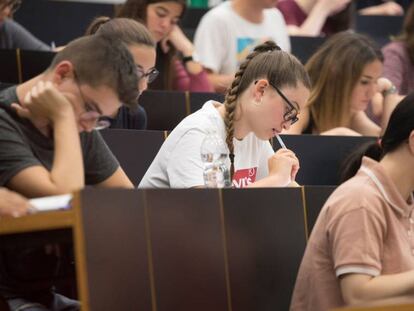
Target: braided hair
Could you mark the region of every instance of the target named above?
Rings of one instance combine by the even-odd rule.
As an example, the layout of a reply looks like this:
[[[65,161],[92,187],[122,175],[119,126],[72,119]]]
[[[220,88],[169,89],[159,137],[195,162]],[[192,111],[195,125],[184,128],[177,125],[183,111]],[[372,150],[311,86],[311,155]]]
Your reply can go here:
[[[234,158],[235,160],[233,137],[234,139],[234,121],[236,109],[238,103],[237,99],[249,86],[251,83],[260,78],[267,78],[274,86],[281,87],[286,85],[296,87],[299,80],[305,87],[310,88],[310,83],[309,78],[302,64],[292,55],[281,50],[281,48],[272,41],[267,41],[262,44],[258,45],[254,49],[241,64],[230,87],[227,91],[224,104],[225,106],[225,115],[224,120],[226,131],[226,143],[229,150],[230,165],[230,175],[232,181],[234,173]]]

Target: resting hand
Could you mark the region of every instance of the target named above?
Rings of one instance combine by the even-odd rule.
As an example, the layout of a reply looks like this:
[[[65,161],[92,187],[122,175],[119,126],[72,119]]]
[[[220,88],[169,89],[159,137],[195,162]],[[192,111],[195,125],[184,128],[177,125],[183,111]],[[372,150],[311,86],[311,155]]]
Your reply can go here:
[[[40,81],[27,93],[22,104],[21,105],[14,103],[12,106],[20,117],[27,118],[33,118],[51,121],[52,123],[61,118],[67,117],[69,113],[73,113],[73,109],[69,99],[70,98],[74,99],[74,95],[61,93],[50,81],[44,82],[45,81]]]
[[[20,195],[5,188],[0,188],[0,216],[11,216],[16,217],[24,215],[28,212],[31,207],[27,199],[24,198]]]

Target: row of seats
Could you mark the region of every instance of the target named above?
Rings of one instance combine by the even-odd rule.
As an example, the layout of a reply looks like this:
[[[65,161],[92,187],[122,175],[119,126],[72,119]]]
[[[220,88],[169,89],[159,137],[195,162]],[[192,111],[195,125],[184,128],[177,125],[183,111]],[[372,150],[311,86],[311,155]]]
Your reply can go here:
[[[339,180],[339,175],[342,163],[346,156],[363,144],[374,141],[374,137],[350,137],[303,135],[283,135],[281,136],[287,147],[294,151],[300,160],[301,164],[301,168],[296,179],[299,184],[306,185],[337,185]],[[120,162],[126,173],[134,184],[138,185],[168,134],[168,131],[143,131],[112,129],[101,131],[103,137],[110,148]],[[280,148],[276,139],[271,143],[276,151]]]
[[[110,4],[69,1],[29,0],[25,0],[15,16],[16,20],[30,30],[35,35],[43,41],[47,43],[55,42],[56,45],[63,45],[77,37],[83,35],[86,28],[94,17],[102,15],[113,16],[115,11],[115,5]],[[400,32],[403,18],[400,16],[361,16],[357,15],[355,22],[355,30],[358,32],[369,34],[381,44],[386,43],[391,35],[395,35]],[[202,17],[207,11],[206,9],[189,8],[186,13],[181,22],[182,26],[191,37],[199,22]]]

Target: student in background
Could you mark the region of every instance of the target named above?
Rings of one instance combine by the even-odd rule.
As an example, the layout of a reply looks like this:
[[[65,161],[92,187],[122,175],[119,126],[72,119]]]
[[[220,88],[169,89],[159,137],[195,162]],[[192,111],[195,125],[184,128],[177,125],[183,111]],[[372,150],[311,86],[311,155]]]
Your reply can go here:
[[[229,153],[226,163],[234,186],[267,187],[285,186],[294,180],[299,167],[299,161],[293,152],[287,149],[280,149],[275,154],[268,140],[287,128],[297,120],[297,116],[308,98],[310,85],[308,76],[300,62],[292,55],[283,51],[271,40],[258,46],[249,54],[236,73],[235,78],[227,94],[224,104],[208,100],[201,109],[184,119],[169,135],[140,183],[139,188],[187,188],[204,186],[202,161],[200,151],[203,139],[213,130],[226,142]],[[246,184],[242,181],[250,179]]]
[[[353,158],[362,164],[356,175],[338,187],[326,202],[319,215],[309,240],[298,274],[291,304],[291,311],[308,310],[326,310],[359,304],[395,304],[414,301],[412,294],[414,286],[414,220],[413,215],[414,203],[413,199],[414,183],[414,92],[397,105],[391,116],[387,127],[379,143],[375,142],[362,153]],[[363,156],[369,148],[372,158]]]
[[[384,54],[384,77],[388,78],[396,87],[399,93],[405,95],[413,91],[414,91],[414,2],[409,8],[406,14],[404,21],[402,32],[400,35],[394,38],[392,42],[385,46],[382,50]]]
[[[381,52],[374,42],[364,35],[348,32],[342,32],[333,36],[326,42],[319,49],[309,60],[306,67],[312,82],[311,95],[306,107],[302,111],[300,120],[285,133],[292,134],[358,135],[379,136],[382,128],[369,118],[365,112],[374,96],[378,94],[379,98],[376,102],[376,109],[381,111],[382,118],[381,123],[383,129],[386,125],[390,114],[400,99],[391,82],[386,79],[379,79],[382,75],[382,65],[383,57]]]
[[[0,188],[0,216],[10,216],[17,217],[26,214],[30,207],[28,200],[16,193],[8,190],[7,188]]]
[[[21,0],[0,0],[0,49],[21,49],[32,50],[47,51],[51,50],[51,48],[36,38],[29,32],[23,27],[13,20],[12,17],[13,13],[17,11],[21,4]]]
[[[80,38],[70,43],[54,57],[51,65],[45,72],[22,84],[0,91],[0,184],[29,198],[69,193],[81,189],[87,185],[132,188],[132,184],[96,129],[109,125],[101,117],[114,115],[122,104],[132,107],[136,105],[138,80],[136,66],[131,54],[122,42],[97,35]],[[33,310],[79,310],[79,304],[52,291],[53,284],[49,283],[58,269],[61,258],[57,252],[51,252],[44,249],[23,250],[18,248],[0,254],[12,265],[6,269],[4,261],[0,261],[0,295],[7,299],[11,310],[22,310],[25,305],[33,303]]]
[[[121,7],[116,17],[123,17],[135,19],[145,24],[157,43],[157,55],[156,66],[162,75],[151,85],[151,89],[171,90],[175,90],[199,92],[207,92],[214,91],[207,78],[207,74],[197,60],[192,42],[184,35],[178,24],[186,9],[186,0],[127,0]]]
[[[290,35],[297,36],[317,36],[330,35],[351,28],[354,11],[354,8],[351,0],[281,0],[277,2],[277,7],[283,15]]]
[[[206,13],[201,20],[197,28],[194,41],[197,54],[200,58],[200,62],[209,71],[209,79],[213,85],[216,92],[224,93],[231,84],[238,67],[255,46],[268,40],[275,41],[284,51],[290,51],[290,41],[285,22],[281,13],[275,7],[277,0],[233,0],[223,2]]]
[[[116,18],[112,19],[103,16],[97,18],[91,23],[86,32],[86,35],[96,34],[106,36],[110,38],[121,40],[127,46],[133,57],[137,68],[139,83],[137,87],[140,94],[148,88],[148,84],[154,82],[157,77],[159,72],[155,67],[156,55],[156,44],[146,27],[135,20],[127,18]],[[138,105],[137,108],[131,111],[128,107],[123,105],[119,109],[115,118],[108,118],[111,123],[110,128],[119,128],[144,130],[147,126],[147,116],[143,107]]]

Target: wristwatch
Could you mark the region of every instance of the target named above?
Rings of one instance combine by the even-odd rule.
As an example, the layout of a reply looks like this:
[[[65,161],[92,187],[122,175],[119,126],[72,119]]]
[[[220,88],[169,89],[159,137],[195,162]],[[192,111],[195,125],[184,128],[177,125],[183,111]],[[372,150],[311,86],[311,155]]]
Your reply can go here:
[[[186,56],[182,57],[182,61],[184,65],[188,62],[191,61],[193,61],[194,60],[192,55],[188,56]]]
[[[397,89],[395,85],[393,84],[391,87],[386,90],[383,91],[382,94],[384,97],[388,95],[397,93]]]

